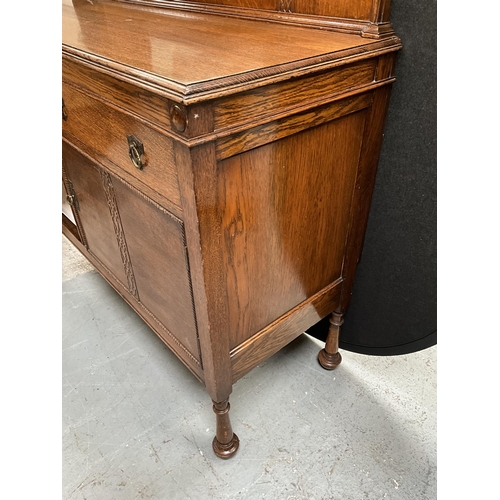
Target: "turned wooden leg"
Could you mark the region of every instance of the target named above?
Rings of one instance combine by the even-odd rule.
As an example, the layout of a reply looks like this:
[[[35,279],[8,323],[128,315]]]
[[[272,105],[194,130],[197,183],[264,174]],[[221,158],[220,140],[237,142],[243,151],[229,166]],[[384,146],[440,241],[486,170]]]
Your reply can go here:
[[[219,457],[225,459],[232,457],[239,447],[239,439],[235,433],[233,433],[229,417],[230,404],[227,399],[219,403],[214,401],[213,410],[216,415],[216,435],[212,443],[215,454]]]
[[[320,351],[318,355],[318,361],[324,369],[332,370],[340,364],[342,360],[340,353],[338,352],[340,328],[343,323],[343,315],[335,312],[333,312],[329,320],[330,324],[329,330],[325,346],[325,348]]]

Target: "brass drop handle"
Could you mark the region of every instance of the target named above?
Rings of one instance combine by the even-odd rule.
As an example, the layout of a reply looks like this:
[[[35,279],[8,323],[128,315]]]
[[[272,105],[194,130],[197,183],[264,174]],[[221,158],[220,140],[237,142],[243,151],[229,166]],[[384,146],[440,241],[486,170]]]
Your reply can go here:
[[[71,184],[69,188],[71,193],[72,194],[67,195],[66,198],[68,204],[76,210],[79,210],[79,207],[78,200],[75,195]]]
[[[138,138],[133,135],[127,135],[128,144],[129,148],[129,156],[132,162],[137,169],[142,170],[146,163],[146,158],[144,152],[144,147],[142,143]]]

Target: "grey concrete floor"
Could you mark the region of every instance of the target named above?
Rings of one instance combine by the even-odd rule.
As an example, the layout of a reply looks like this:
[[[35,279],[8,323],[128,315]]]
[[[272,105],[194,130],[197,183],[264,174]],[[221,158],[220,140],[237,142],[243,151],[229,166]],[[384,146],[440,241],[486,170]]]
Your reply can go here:
[[[231,416],[233,427],[241,442],[237,455],[227,461],[217,459],[210,446],[216,429],[210,399],[202,386],[194,377],[118,295],[63,237],[63,393],[63,500],[205,499],[348,500],[366,499],[431,500],[436,498],[436,347],[409,355],[390,357],[371,357],[343,351],[343,362],[335,372],[324,371],[315,360],[322,343],[304,334],[236,383],[231,396]]]

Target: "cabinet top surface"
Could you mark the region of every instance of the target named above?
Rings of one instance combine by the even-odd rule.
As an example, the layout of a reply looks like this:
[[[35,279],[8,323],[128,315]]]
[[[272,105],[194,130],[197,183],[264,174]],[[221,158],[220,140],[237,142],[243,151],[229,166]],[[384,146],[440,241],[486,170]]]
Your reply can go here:
[[[62,35],[63,51],[115,70],[131,73],[161,85],[169,82],[177,84],[179,88],[229,78],[240,83],[274,75],[290,69],[297,70],[308,66],[367,52],[377,45],[377,41],[353,35],[267,22],[232,18],[207,14],[132,5],[106,0],[62,0]]]

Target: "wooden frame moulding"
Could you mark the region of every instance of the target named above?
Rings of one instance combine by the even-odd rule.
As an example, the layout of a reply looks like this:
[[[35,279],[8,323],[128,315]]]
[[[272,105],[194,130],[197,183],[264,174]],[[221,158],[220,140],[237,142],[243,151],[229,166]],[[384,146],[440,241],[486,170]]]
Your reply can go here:
[[[272,0],[272,2],[261,2],[266,6],[262,8],[255,8],[255,3],[246,5],[244,0],[209,1],[145,0],[116,0],[124,3],[151,6],[159,8],[182,10],[193,12],[207,13],[229,17],[262,21],[263,20],[276,23],[301,26],[307,28],[328,30],[358,35],[368,38],[380,39],[394,36],[394,31],[389,21],[391,0],[372,0],[370,9],[365,9],[365,17],[356,17],[356,15],[348,15],[349,7],[344,10],[345,16],[334,16],[326,14],[321,2],[316,2],[314,13],[302,13],[294,8],[298,0]],[[351,2],[356,4],[360,2]]]

